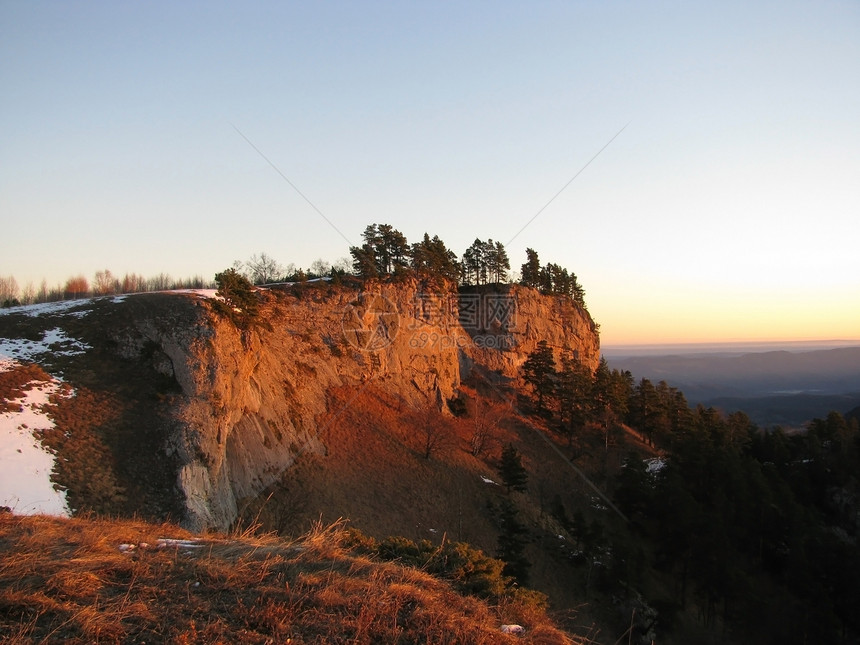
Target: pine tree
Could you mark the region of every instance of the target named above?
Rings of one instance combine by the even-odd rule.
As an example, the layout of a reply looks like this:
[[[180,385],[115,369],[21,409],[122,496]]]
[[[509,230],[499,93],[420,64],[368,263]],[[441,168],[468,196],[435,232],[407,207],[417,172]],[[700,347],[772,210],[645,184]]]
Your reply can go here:
[[[512,489],[524,493],[527,489],[528,474],[523,465],[521,456],[515,447],[509,443],[502,451],[499,471],[503,482],[509,494]]]
[[[533,288],[539,288],[540,284],[540,277],[541,267],[537,252],[530,248],[526,248],[527,262],[521,266],[521,284]]]
[[[366,279],[378,277],[379,273],[377,267],[374,249],[370,244],[366,243],[360,247],[350,247],[350,253],[353,258],[353,269],[354,273],[362,278]]]
[[[378,234],[380,241],[377,250],[378,265],[381,273],[390,274],[395,272],[399,267],[402,268],[408,266],[410,248],[405,236],[399,231],[387,224],[378,225]]]
[[[510,262],[504,245],[500,242],[489,239],[485,245],[485,255],[487,264],[488,278],[495,283],[501,283],[507,281]]]
[[[513,577],[520,586],[528,585],[528,573],[531,565],[525,556],[525,550],[528,534],[527,528],[520,522],[516,508],[509,500],[505,500],[500,510],[500,518],[501,530],[497,542],[497,556],[505,563],[503,574]]]
[[[582,427],[590,416],[593,402],[592,393],[592,376],[590,370],[572,355],[568,354],[562,358],[562,369],[558,376],[558,395],[561,421],[570,442],[575,430]]]
[[[215,280],[218,286],[217,293],[223,300],[225,305],[223,309],[231,318],[238,328],[247,328],[258,316],[258,296],[249,280],[232,268],[215,275]]]
[[[484,284],[487,280],[487,269],[486,246],[480,239],[476,238],[472,244],[463,254],[463,280],[464,284]]]
[[[367,278],[392,274],[408,266],[410,255],[410,247],[404,235],[390,225],[386,224],[379,225],[373,224],[367,226],[363,234],[364,244],[360,247],[350,247],[355,272],[362,277]]]
[[[544,411],[545,399],[553,396],[555,389],[555,364],[552,350],[545,340],[541,340],[534,351],[530,353],[523,366],[524,378],[534,389],[537,396],[536,406],[539,413]]]
[[[581,284],[579,283],[576,274],[571,272],[570,275],[570,286],[571,292],[570,294],[575,302],[584,308],[586,308],[585,301],[585,291]]]
[[[460,266],[456,254],[449,250],[441,239],[437,235],[431,239],[426,232],[422,241],[412,245],[411,252],[411,265],[421,276],[435,276],[456,282],[460,276]]]

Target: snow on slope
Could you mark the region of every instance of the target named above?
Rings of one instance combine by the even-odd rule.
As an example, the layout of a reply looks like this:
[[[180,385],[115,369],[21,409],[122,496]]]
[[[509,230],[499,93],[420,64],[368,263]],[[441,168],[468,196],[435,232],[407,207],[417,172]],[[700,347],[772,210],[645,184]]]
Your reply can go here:
[[[19,514],[45,514],[66,516],[70,514],[64,491],[57,491],[50,479],[56,457],[33,435],[35,431],[52,428],[53,422],[43,409],[51,395],[59,391],[61,381],[53,377],[50,381],[32,381],[23,386],[23,396],[13,399],[3,397],[4,411],[0,413],[0,504]],[[0,372],[6,372],[21,366],[23,362],[38,362],[39,355],[76,355],[85,352],[89,346],[69,336],[59,326],[45,331],[41,340],[0,338]],[[74,307],[82,305],[83,301],[68,301],[7,309],[3,313],[14,311],[33,317],[45,314],[82,316],[88,314],[88,310],[68,311]]]
[[[55,459],[54,454],[42,446],[34,432],[55,427],[53,422],[43,409],[51,395],[59,391],[63,381],[55,377],[48,381],[32,381],[21,388],[23,396],[12,399],[0,393],[0,400],[5,404],[0,407],[0,504],[19,514],[43,514],[69,516],[70,512],[64,492],[56,490],[50,478]],[[39,363],[42,356],[79,355],[91,348],[87,344],[69,336],[61,327],[54,327],[43,332],[41,341],[22,338],[0,338],[0,373],[13,370],[28,362]],[[53,302],[0,309],[0,315],[23,314],[30,317],[49,316],[67,316],[82,318],[89,314],[94,298]],[[215,289],[188,289],[173,292],[188,294],[203,298],[217,297]],[[120,302],[128,296],[122,295],[111,297],[111,302]]]
[[[56,490],[50,478],[54,463],[54,455],[43,447],[33,435],[34,431],[53,427],[53,422],[42,409],[51,395],[59,390],[60,382],[55,379],[48,382],[31,382],[23,397],[9,401],[11,407],[20,406],[20,411],[11,411],[0,413],[0,506],[7,506],[18,514],[44,514],[66,516],[70,514],[64,492]],[[5,371],[15,366],[11,360],[0,361],[0,371]]]
[[[77,355],[85,352],[90,347],[85,344],[68,336],[65,331],[59,328],[53,328],[44,332],[42,340],[38,341],[26,339],[14,339],[0,338],[0,362],[5,360],[22,361],[31,361],[41,354],[51,353],[57,355]]]

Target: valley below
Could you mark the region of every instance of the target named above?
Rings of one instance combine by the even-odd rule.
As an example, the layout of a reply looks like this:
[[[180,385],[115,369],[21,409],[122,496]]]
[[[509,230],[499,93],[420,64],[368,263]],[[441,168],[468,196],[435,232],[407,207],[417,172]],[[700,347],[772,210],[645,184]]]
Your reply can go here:
[[[607,348],[603,351],[612,367],[630,371],[636,380],[647,378],[654,382],[662,380],[683,391],[691,405],[713,406],[728,413],[741,410],[762,427],[780,426],[789,429],[801,429],[814,418],[819,418],[834,410],[844,414],[860,406],[860,346],[854,341],[834,341],[829,343],[762,343],[628,347]]]

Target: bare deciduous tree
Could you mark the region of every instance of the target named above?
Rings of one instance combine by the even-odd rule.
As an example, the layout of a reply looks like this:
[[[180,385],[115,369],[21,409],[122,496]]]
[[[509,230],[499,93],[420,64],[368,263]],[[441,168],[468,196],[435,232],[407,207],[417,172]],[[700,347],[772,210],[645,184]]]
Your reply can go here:
[[[49,297],[49,289],[47,283],[47,281],[43,278],[40,284],[38,293],[37,298],[39,302],[47,302]]]
[[[332,269],[342,273],[351,273],[353,269],[353,264],[350,258],[346,257],[341,257],[332,265]]]
[[[312,273],[316,276],[320,277],[329,276],[331,269],[331,265],[326,261],[320,258],[316,260],[311,264],[310,271]]]
[[[248,272],[248,278],[255,284],[264,284],[275,281],[283,276],[284,269],[278,262],[264,252],[261,252],[258,257],[255,253],[244,265]]]
[[[135,273],[127,274],[123,278],[121,285],[121,289],[123,293],[135,293],[142,292],[147,290],[147,281],[144,277]]]
[[[444,421],[433,415],[427,415],[418,425],[418,430],[421,441],[421,445],[422,453],[425,459],[430,459],[432,455],[449,447],[453,438],[453,434],[451,430]]]
[[[161,291],[168,290],[171,288],[173,281],[170,275],[165,273],[161,273],[151,278],[147,282],[149,291]]]
[[[32,282],[28,282],[27,284],[21,293],[20,299],[21,303],[26,305],[33,304],[36,300],[36,291],[34,286]]]
[[[69,278],[66,283],[64,290],[66,297],[77,298],[85,296],[89,291],[89,285],[86,279],[83,275],[80,275]]]
[[[469,438],[470,451],[472,455],[478,457],[484,454],[498,442],[498,429],[502,415],[497,411],[492,409],[486,404],[482,405],[480,400],[476,400],[474,406],[472,414],[473,426],[472,432]]]
[[[116,280],[109,269],[96,271],[94,276],[93,287],[93,291],[95,295],[109,295],[117,292],[118,288],[117,280]]]
[[[6,277],[0,276],[0,303],[7,301],[11,301],[18,297],[18,285],[16,279],[11,275]]]

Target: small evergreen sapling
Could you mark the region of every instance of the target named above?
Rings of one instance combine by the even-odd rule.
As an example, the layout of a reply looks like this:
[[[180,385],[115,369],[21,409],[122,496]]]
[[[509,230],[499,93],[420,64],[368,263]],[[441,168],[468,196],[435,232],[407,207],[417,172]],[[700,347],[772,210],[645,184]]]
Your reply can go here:
[[[230,268],[215,275],[215,280],[218,286],[216,294],[222,298],[225,306],[221,308],[222,312],[227,314],[238,328],[247,329],[257,318],[259,314],[259,307],[258,296],[253,286],[248,279],[243,276],[234,269]]]
[[[503,448],[500,463],[500,472],[503,482],[509,494],[513,489],[520,492],[525,492],[527,488],[528,475],[526,470],[522,464],[521,456],[515,447],[510,443]]]

